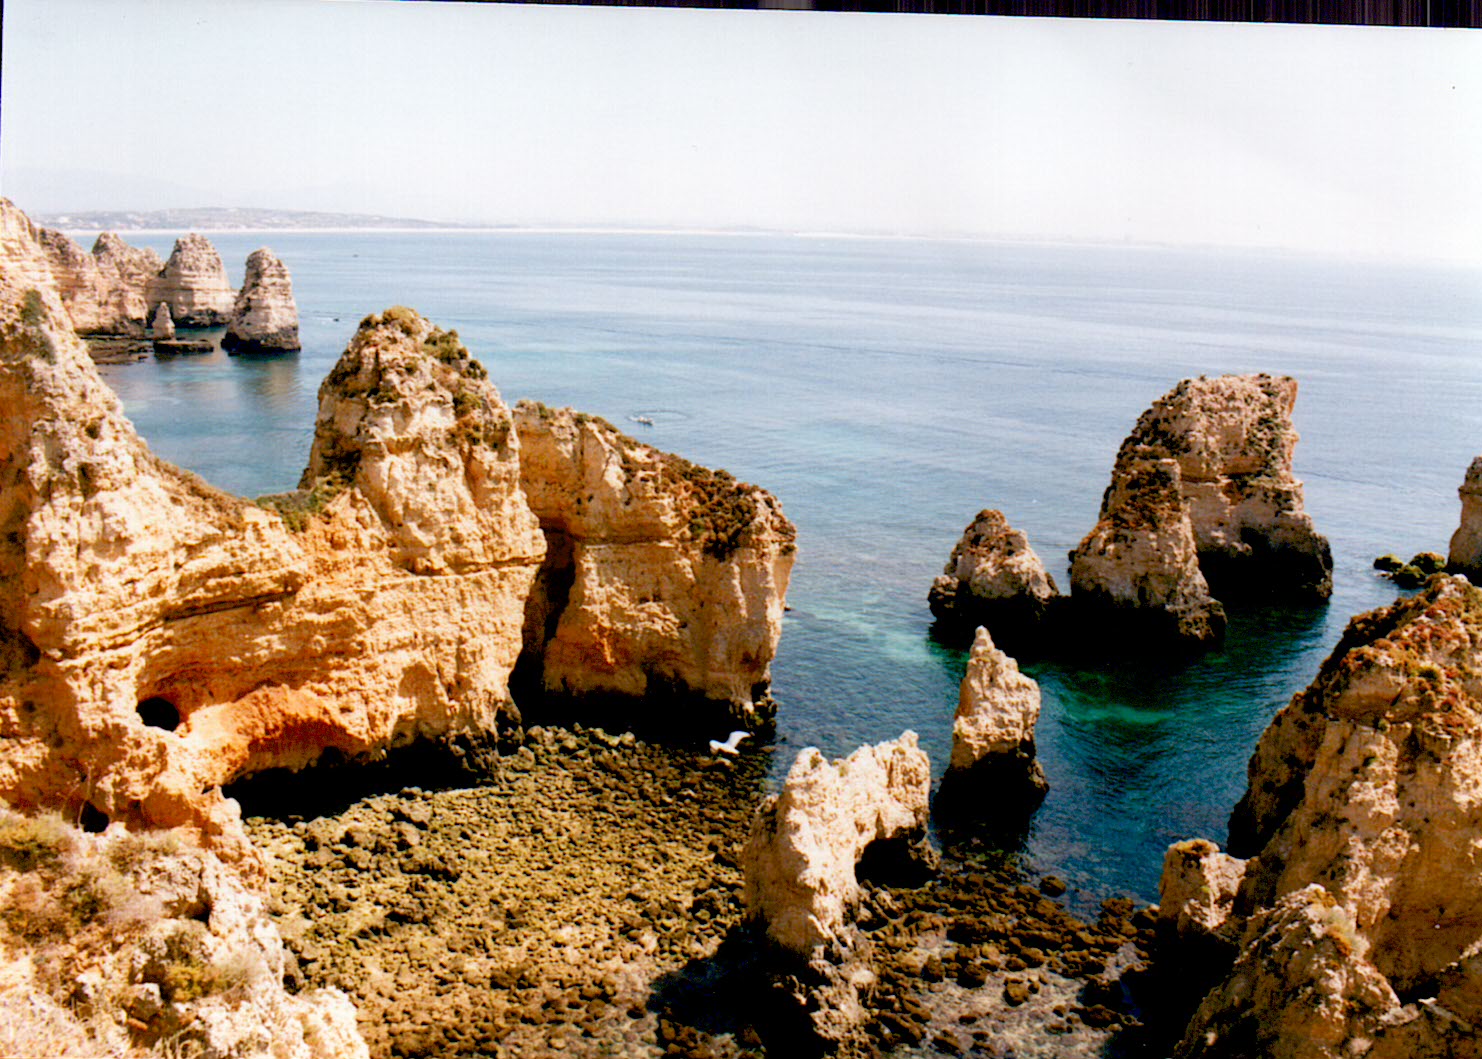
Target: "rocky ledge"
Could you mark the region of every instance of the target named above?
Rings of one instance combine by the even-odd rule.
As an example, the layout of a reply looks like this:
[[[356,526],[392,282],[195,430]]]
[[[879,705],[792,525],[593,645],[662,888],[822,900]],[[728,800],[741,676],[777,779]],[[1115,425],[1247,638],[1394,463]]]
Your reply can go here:
[[[294,352],[300,349],[298,316],[288,269],[269,249],[261,248],[248,255],[243,286],[237,294],[221,347],[234,353],[273,353]]]
[[[1209,844],[1174,848],[1166,865],[1161,912],[1167,960],[1183,978],[1202,973],[1213,983],[1185,1030],[1176,1055],[1210,1057],[1261,1055],[1307,1059],[1362,1055],[1373,1059],[1482,1056],[1482,875],[1476,870],[1477,837],[1482,827],[1482,590],[1442,574],[1415,597],[1354,619],[1311,686],[1279,713],[1263,735],[1249,767],[1249,788],[1232,815],[1228,857]]]

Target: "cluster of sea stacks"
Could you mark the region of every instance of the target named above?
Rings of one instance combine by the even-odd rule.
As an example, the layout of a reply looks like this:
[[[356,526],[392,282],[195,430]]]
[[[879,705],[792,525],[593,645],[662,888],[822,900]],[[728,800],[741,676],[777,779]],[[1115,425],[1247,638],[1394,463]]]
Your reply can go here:
[[[1174,647],[1203,648],[1221,643],[1227,618],[1217,597],[1325,600],[1332,592],[1332,552],[1303,509],[1302,487],[1291,472],[1297,436],[1290,419],[1298,388],[1295,379],[1261,374],[1184,380],[1145,412],[1119,450],[1097,523],[1070,555],[1070,597],[1062,597],[1023,534],[1011,528],[999,511],[984,510],[967,529],[928,596],[932,611],[948,630],[986,626],[1001,642],[1036,649],[1048,641],[1074,636],[1161,651]]]
[[[742,723],[760,724],[794,550],[794,528],[766,492],[641,445],[588,415],[524,405],[515,415],[459,340],[407,308],[367,317],[322,387],[312,450],[299,490],[251,502],[221,492],[150,454],[84,351],[38,232],[12,217],[4,232],[0,296],[0,505],[7,531],[0,544],[0,798],[23,812],[57,811],[93,830],[187,828],[206,872],[236,872],[250,889],[262,886],[263,868],[222,785],[263,770],[304,767],[327,753],[354,760],[424,739],[517,740],[521,720],[509,687],[517,664],[551,693],[661,713],[671,724],[698,705]],[[249,1054],[252,1027],[210,1021],[202,982],[185,991],[156,980],[136,1019],[149,1041],[184,1020],[210,1054]],[[365,1054],[339,999],[297,997],[274,1054]],[[141,983],[136,965],[162,926],[138,936],[123,930],[113,940],[125,949],[86,969],[111,996]],[[208,909],[206,934],[268,931],[261,923]],[[215,946],[207,937],[187,962],[210,965]],[[281,975],[263,974],[262,989],[281,992]],[[50,995],[41,977],[14,986]]]
[[[176,331],[226,328],[221,347],[237,353],[282,353],[300,350],[298,316],[288,270],[270,250],[260,249],[249,255],[242,289],[233,290],[218,252],[206,237],[193,233],[178,239],[168,260],[162,262],[153,250],[131,247],[111,231],[98,235],[90,254],[62,232],[36,226],[8,200],[0,199],[0,228],[6,248],[25,247],[20,257],[13,254],[3,262],[15,282],[50,275],[49,287],[55,289],[76,333],[100,351],[151,339],[157,353],[196,353],[212,349],[209,339],[180,336]]]

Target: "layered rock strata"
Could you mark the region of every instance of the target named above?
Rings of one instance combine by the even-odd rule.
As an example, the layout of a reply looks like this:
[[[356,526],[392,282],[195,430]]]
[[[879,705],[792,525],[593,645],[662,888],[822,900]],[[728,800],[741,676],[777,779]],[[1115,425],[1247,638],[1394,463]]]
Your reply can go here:
[[[1459,526],[1450,540],[1446,569],[1465,576],[1475,584],[1482,585],[1482,455],[1472,461],[1458,490],[1461,502],[1461,513]]]
[[[1035,728],[1041,707],[1038,683],[1021,673],[1015,660],[997,649],[987,628],[979,628],[961,687],[953,730],[951,761],[938,796],[938,811],[964,813],[986,820],[1022,821],[1043,799],[1050,786],[1035,754]]]
[[[407,310],[367,319],[324,386],[305,490],[259,506],[219,492],[149,454],[72,333],[59,302],[45,292],[8,290],[0,302],[0,452],[4,537],[0,539],[0,796],[20,807],[50,806],[156,828],[190,823],[231,856],[243,855],[234,804],[221,798],[219,785],[265,768],[302,766],[328,750],[355,757],[423,736],[464,732],[486,736],[517,723],[507,681],[519,650],[524,603],[544,553],[544,541],[519,487],[518,443],[500,396],[455,340]]]
[[[1250,785],[1231,819],[1231,854],[1248,859],[1216,866],[1221,881],[1240,876],[1228,919],[1205,918],[1240,956],[1204,1001],[1178,1051],[1184,1056],[1423,1057],[1482,1056],[1482,873],[1477,870],[1482,807],[1482,592],[1459,578],[1436,577],[1416,597],[1354,619],[1312,685],[1279,713],[1263,735],[1250,765]],[[1165,890],[1181,891],[1180,869],[1165,875]]]
[[[897,740],[860,748],[844,759],[828,762],[815,747],[800,751],[780,794],[767,799],[756,817],[741,858],[744,877],[743,900],[749,916],[764,925],[767,937],[781,948],[806,958],[822,947],[842,942],[861,894],[855,868],[874,842],[896,843],[904,847],[924,841],[931,781],[929,760],[910,730]]]
[[[553,698],[635,700],[672,698],[702,700],[747,726],[765,721],[765,695],[780,634],[785,594],[794,558],[795,531],[773,496],[722,471],[712,471],[629,438],[598,417],[523,401],[514,410],[521,448],[520,471],[525,493],[548,541],[547,559],[527,608],[522,674],[538,692]]]
[[[0,1051],[16,1055],[131,1055],[155,1048],[236,1059],[269,1054],[287,1059],[368,1059],[368,1050],[356,1030],[356,1011],[343,993],[330,987],[286,991],[287,955],[261,895],[246,888],[235,871],[180,832],[133,833],[117,825],[98,836],[81,833],[54,815],[28,817],[0,808],[0,946],[9,958],[0,990]]]
[[[1103,503],[1099,522],[1070,555],[1072,596],[1075,618],[1085,626],[1103,629],[1119,641],[1167,642],[1206,647],[1222,641],[1226,620],[1222,605],[1211,596],[1199,565],[1196,543],[1188,508],[1183,498],[1179,463],[1149,450],[1124,445]]]
[[[300,349],[298,314],[294,300],[291,279],[285,266],[269,249],[259,248],[247,258],[244,283],[237,295],[222,344],[227,351],[245,353],[271,353],[292,352]]]
[[[1000,643],[1032,645],[1059,591],[1023,532],[1013,528],[999,510],[985,509],[977,515],[954,547],[941,576],[935,579],[928,596],[929,607],[939,622],[952,629],[967,632],[984,625]]]
[[[177,240],[169,258],[150,284],[147,303],[155,304],[162,300],[169,306],[173,320],[178,327],[191,328],[220,327],[230,322],[237,295],[230,285],[220,256],[208,239],[196,233],[191,233]]]

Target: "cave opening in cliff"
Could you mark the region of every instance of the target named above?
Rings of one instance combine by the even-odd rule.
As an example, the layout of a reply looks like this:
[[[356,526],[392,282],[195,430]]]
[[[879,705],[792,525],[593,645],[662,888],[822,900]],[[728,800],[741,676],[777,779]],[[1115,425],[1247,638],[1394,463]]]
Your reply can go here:
[[[141,720],[148,726],[174,732],[182,721],[178,709],[165,698],[156,696],[143,699],[136,709]]]

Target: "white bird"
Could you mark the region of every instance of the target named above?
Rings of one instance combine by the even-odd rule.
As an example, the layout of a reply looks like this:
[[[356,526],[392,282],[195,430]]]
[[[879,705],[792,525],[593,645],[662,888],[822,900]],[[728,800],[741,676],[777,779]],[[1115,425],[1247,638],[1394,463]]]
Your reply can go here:
[[[732,731],[725,742],[710,740],[709,746],[712,753],[723,753],[731,755],[738,755],[738,746],[741,741],[752,736],[749,731]]]

